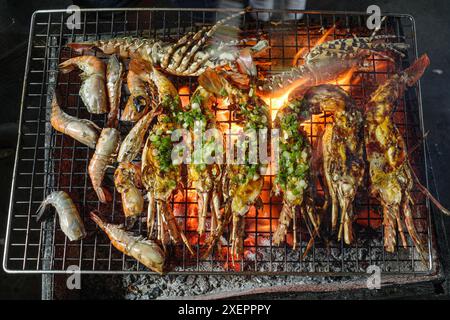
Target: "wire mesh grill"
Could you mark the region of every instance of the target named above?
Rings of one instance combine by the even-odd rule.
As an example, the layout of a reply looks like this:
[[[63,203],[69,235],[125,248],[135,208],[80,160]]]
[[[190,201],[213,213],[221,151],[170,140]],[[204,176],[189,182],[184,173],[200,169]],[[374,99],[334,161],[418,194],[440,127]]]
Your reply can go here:
[[[105,179],[106,186],[114,191],[112,204],[106,205],[100,204],[90,184],[87,169],[93,151],[52,129],[49,120],[51,94],[57,86],[61,96],[60,103],[64,111],[81,118],[88,118],[103,126],[105,116],[95,116],[87,112],[78,95],[80,80],[77,74],[59,75],[57,69],[58,63],[76,55],[64,46],[67,42],[124,36],[157,37],[167,41],[176,39],[189,31],[198,29],[232,13],[226,10],[184,10],[150,9],[108,10],[82,10],[81,15],[81,29],[68,30],[66,23],[68,16],[64,11],[42,11],[35,14],[32,21],[20,122],[21,128],[11,198],[4,266],[9,272],[59,273],[74,265],[87,273],[126,273],[149,272],[134,260],[118,252],[88,218],[89,211],[98,208],[108,220],[119,223],[123,222],[120,198],[110,178]],[[263,193],[264,206],[261,210],[251,209],[246,219],[245,253],[241,261],[232,265],[228,254],[202,259],[201,245],[204,240],[196,234],[196,200],[192,189],[186,188],[171,203],[180,223],[197,253],[191,257],[183,246],[173,247],[169,255],[169,271],[175,273],[286,274],[307,274],[344,275],[365,273],[369,265],[378,265],[385,274],[430,274],[436,271],[429,204],[418,191],[414,192],[416,225],[429,250],[429,265],[423,266],[410,241],[408,248],[398,247],[395,254],[384,253],[379,202],[368,194],[368,176],[355,201],[357,239],[351,247],[332,239],[318,239],[307,257],[302,256],[309,239],[301,220],[298,227],[299,250],[292,250],[288,244],[278,247],[271,245],[270,237],[276,226],[282,200],[270,195],[273,177],[266,175]],[[242,31],[243,37],[266,37],[270,43],[269,55],[259,58],[267,75],[279,72],[283,66],[291,66],[294,55],[300,50],[308,51],[323,34],[324,30],[337,26],[327,40],[371,34],[365,27],[366,15],[357,13],[313,12],[292,12],[297,19],[288,22],[277,18],[278,11],[257,11],[235,19]],[[414,23],[411,17],[404,15],[389,15],[383,24],[379,34],[397,34],[395,41],[404,41],[410,45],[409,54],[393,63],[375,56],[368,60],[371,69],[357,72],[355,78],[360,80],[343,85],[361,106],[378,83],[401,68],[405,68],[417,57]],[[35,213],[43,198],[53,190],[64,190],[70,194],[84,219],[89,236],[80,242],[69,242],[60,229],[55,216],[42,223],[35,222]],[[404,136],[409,148],[416,147],[423,133],[420,91],[417,86],[408,90],[396,108],[394,120]],[[412,164],[422,181],[426,180],[426,164],[422,148],[412,154]],[[196,78],[171,78],[178,89],[183,88],[185,100],[196,87]],[[317,133],[314,128],[332,122],[327,116],[311,118],[313,125],[308,127],[310,138],[313,142]],[[145,224],[140,221],[134,227],[135,233],[144,234]],[[222,119],[222,125],[231,126],[232,118],[230,114]],[[274,22],[263,22],[260,17],[271,14]],[[130,127],[122,123],[119,129],[125,133]],[[108,57],[96,52],[103,60]],[[228,110],[217,110],[226,114]]]

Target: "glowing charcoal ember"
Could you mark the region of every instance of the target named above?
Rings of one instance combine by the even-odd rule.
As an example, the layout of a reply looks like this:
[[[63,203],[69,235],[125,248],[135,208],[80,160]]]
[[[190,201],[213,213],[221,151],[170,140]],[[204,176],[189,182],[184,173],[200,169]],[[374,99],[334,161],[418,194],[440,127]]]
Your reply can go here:
[[[367,228],[368,227],[374,230],[380,229],[382,225],[382,219],[381,215],[377,212],[373,210],[369,210],[365,209],[367,210],[360,210],[358,211],[358,215],[355,221],[356,221],[357,224]]]

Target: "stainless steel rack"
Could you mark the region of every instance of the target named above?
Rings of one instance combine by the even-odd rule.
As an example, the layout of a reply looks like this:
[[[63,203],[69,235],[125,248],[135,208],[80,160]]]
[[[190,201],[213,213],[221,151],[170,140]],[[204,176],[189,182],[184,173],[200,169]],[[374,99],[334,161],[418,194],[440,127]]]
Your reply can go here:
[[[78,96],[80,81],[76,74],[58,75],[57,64],[75,55],[64,44],[74,41],[125,36],[158,37],[167,41],[179,38],[187,31],[196,30],[236,11],[228,10],[175,9],[88,9],[81,11],[81,28],[70,30],[66,24],[68,13],[56,10],[35,12],[32,19],[21,109],[19,138],[15,164],[3,265],[8,272],[29,273],[65,273],[68,266],[75,265],[84,273],[151,273],[134,260],[118,252],[88,218],[89,210],[98,209],[110,220],[119,223],[123,220],[120,198],[115,190],[111,205],[101,205],[96,198],[87,175],[87,168],[92,152],[87,148],[53,130],[49,122],[50,100],[56,87],[62,95],[61,107],[69,113],[82,118],[88,118],[102,125],[105,117],[88,114]],[[429,265],[423,266],[411,243],[407,249],[399,247],[394,255],[383,251],[381,220],[379,203],[368,195],[368,177],[356,200],[358,239],[351,247],[342,242],[317,240],[309,256],[302,258],[308,239],[300,222],[299,229],[300,249],[294,251],[287,245],[276,247],[271,244],[270,237],[280,202],[269,196],[262,211],[248,214],[247,234],[253,241],[246,241],[246,256],[236,265],[230,265],[230,256],[202,258],[200,241],[189,221],[196,218],[192,208],[196,204],[188,195],[191,190],[187,189],[172,203],[178,214],[177,218],[194,245],[197,254],[191,257],[182,246],[173,248],[170,260],[169,273],[184,274],[282,274],[339,276],[364,274],[369,265],[378,265],[384,274],[400,275],[423,274],[436,274],[437,267],[429,202],[419,193],[415,192],[415,221],[429,250]],[[268,56],[259,58],[272,64],[263,71],[269,74],[278,72],[282,66],[289,66],[296,52],[303,48],[308,51],[327,28],[337,25],[330,39],[370,34],[365,25],[366,14],[354,12],[320,12],[292,11],[299,19],[283,22],[279,11],[256,11],[235,19],[244,37],[258,36],[267,38],[271,46]],[[414,20],[409,15],[388,15],[379,33],[397,35],[396,41],[403,41],[411,45],[408,54],[394,64],[387,64],[385,60],[373,57],[368,61],[373,69],[357,72],[359,81],[348,85],[349,92],[361,106],[380,80],[407,66],[417,58]],[[35,221],[35,213],[42,200],[53,190],[65,190],[72,196],[85,221],[89,236],[80,242],[69,242],[59,228],[55,216],[40,224]],[[408,90],[396,109],[394,120],[404,135],[408,148],[414,147],[423,135],[423,125],[420,86]],[[425,148],[418,148],[412,158],[414,168],[423,181],[427,183]],[[192,93],[196,85],[196,78],[177,79],[173,81],[178,88],[186,85]],[[269,194],[273,180],[269,175],[263,193]],[[133,231],[143,234],[146,225],[138,222]],[[259,16],[272,14],[272,22],[260,21]],[[328,123],[327,116],[312,122],[317,125]],[[107,179],[106,183],[112,191],[114,185]],[[311,128],[310,139],[316,138]],[[229,115],[227,122],[231,126],[232,121]],[[386,67],[378,68],[384,62]],[[128,127],[122,124],[124,132]],[[262,226],[269,224],[268,230]]]

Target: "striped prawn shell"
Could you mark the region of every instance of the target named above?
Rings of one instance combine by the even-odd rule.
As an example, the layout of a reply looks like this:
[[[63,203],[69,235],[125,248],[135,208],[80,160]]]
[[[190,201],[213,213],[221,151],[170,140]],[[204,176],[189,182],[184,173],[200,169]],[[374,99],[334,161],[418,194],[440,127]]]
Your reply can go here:
[[[312,86],[322,84],[337,78],[339,75],[353,67],[361,66],[365,60],[372,54],[377,55],[389,60],[393,58],[384,54],[388,52],[403,56],[402,52],[408,48],[408,44],[400,43],[387,42],[387,40],[395,37],[390,35],[380,35],[371,37],[356,37],[344,39],[338,39],[325,42],[312,48],[310,52],[306,55],[304,64],[298,67],[294,67],[284,72],[271,76],[259,82],[258,89],[262,95],[275,95],[279,92],[283,92],[289,89],[293,86],[298,87],[302,87],[306,89]]]

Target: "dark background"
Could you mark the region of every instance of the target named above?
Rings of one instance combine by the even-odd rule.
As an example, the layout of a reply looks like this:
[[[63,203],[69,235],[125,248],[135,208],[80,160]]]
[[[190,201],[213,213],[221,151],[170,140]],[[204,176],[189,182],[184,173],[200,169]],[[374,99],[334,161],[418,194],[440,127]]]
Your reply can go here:
[[[431,60],[431,66],[421,80],[425,129],[430,131],[427,139],[432,156],[432,164],[435,175],[435,181],[438,193],[434,190],[445,207],[450,207],[450,165],[450,69],[448,69],[450,62],[450,0],[418,0],[414,1],[400,0],[395,1],[355,0],[309,0],[306,9],[353,11],[365,11],[369,5],[376,4],[380,6],[383,12],[406,13],[411,14],[416,18],[417,38],[419,53],[428,53]],[[33,11],[40,9],[57,9],[66,8],[73,2],[64,0],[50,1],[35,0],[31,3],[26,1],[0,0],[0,171],[0,235],[1,255],[3,255],[3,250],[14,156],[21,93],[26,56],[26,50],[30,18]],[[29,275],[8,275],[0,270],[0,299],[41,299],[41,277]],[[194,7],[213,6],[215,1],[198,0],[172,1],[130,1],[129,6],[142,7],[166,7],[177,6]],[[112,3],[125,1],[99,0],[97,7],[110,7]],[[450,226],[450,218],[444,218],[444,224]],[[432,72],[432,70],[440,70],[443,72]]]

